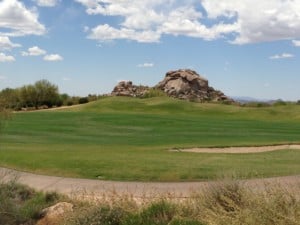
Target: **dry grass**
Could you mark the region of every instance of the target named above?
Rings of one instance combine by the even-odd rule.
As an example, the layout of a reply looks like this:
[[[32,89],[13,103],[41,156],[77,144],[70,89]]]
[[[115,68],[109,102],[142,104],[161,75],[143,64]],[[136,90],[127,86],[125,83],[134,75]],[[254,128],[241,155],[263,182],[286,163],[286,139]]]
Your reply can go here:
[[[158,197],[151,199],[147,196],[138,200],[129,195],[119,195],[111,193],[111,195],[94,198],[97,201],[74,204],[78,207],[70,218],[64,224],[80,225],[91,224],[95,225],[99,224],[122,225],[165,225],[169,224],[176,225],[223,225],[228,224],[233,225],[237,224],[250,225],[300,225],[300,185],[291,192],[279,185],[273,185],[265,184],[263,189],[250,190],[248,186],[236,181],[223,181],[225,182],[214,183],[205,190],[194,194],[189,198],[175,198],[171,194]]]

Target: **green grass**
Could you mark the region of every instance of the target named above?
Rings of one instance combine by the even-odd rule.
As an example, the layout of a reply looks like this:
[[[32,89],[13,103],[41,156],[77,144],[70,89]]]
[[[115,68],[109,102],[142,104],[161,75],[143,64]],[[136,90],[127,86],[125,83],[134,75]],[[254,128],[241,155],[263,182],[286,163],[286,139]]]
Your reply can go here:
[[[53,175],[121,180],[167,181],[200,180],[214,179],[227,174],[234,174],[241,178],[278,176],[300,174],[300,151],[294,150],[285,150],[267,153],[251,154],[215,154],[181,153],[167,152],[171,148],[211,146],[247,146],[292,143],[300,143],[300,106],[292,105],[261,108],[252,108],[215,104],[199,104],[176,100],[165,97],[145,99],[139,99],[115,97],[103,99],[99,101],[64,110],[21,113],[14,114],[12,119],[6,123],[0,145],[0,165],[18,169]]]

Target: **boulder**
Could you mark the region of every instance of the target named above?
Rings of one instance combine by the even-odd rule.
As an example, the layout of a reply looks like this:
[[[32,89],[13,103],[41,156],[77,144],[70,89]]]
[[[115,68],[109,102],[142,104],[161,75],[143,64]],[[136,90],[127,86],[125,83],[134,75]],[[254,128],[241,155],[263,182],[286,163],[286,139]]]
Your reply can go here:
[[[233,102],[233,100],[228,97],[220,91],[216,90],[208,85],[208,80],[201,76],[196,72],[192,70],[188,69],[181,69],[179,70],[167,72],[165,77],[162,81],[157,84],[155,88],[159,89],[165,92],[168,96],[192,101],[202,102],[215,101],[220,102],[218,101],[225,102]]]
[[[41,219],[37,222],[37,225],[52,225],[59,224],[59,221],[64,218],[64,216],[68,213],[74,212],[73,211],[73,204],[65,202],[61,202],[42,210],[41,215],[40,214]]]
[[[117,84],[117,85],[113,90],[111,94],[113,96],[119,96],[138,97],[142,97],[147,93],[150,88],[146,86],[138,85],[140,86],[135,85],[130,81],[122,81]]]

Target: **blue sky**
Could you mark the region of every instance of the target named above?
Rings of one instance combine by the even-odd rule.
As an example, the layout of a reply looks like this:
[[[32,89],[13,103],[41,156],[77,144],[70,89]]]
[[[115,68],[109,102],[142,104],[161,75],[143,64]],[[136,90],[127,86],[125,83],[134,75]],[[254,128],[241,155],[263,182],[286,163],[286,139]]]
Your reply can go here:
[[[264,99],[273,99],[296,100],[300,99],[300,75],[299,71],[300,43],[300,0],[239,0],[142,0],[0,0],[0,89],[8,87],[15,88],[42,79],[46,79],[58,85],[60,90],[71,95],[80,95],[109,93],[119,80],[130,80],[137,84],[153,86],[163,79],[167,71],[182,68],[192,68],[209,80],[210,85],[230,96],[246,96]]]

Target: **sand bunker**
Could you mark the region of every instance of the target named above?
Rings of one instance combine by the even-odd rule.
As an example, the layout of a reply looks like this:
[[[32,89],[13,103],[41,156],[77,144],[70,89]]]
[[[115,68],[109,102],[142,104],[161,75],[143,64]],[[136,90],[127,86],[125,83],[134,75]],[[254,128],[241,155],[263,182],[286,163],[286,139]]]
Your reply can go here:
[[[295,145],[281,145],[269,146],[249,147],[236,147],[216,148],[200,148],[180,149],[172,149],[169,151],[176,152],[184,152],[203,153],[231,153],[235,154],[248,153],[254,153],[267,152],[279,150],[293,149],[294,150],[300,150],[300,145]]]

